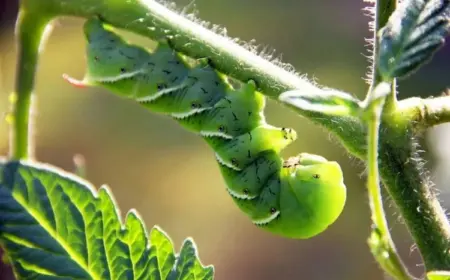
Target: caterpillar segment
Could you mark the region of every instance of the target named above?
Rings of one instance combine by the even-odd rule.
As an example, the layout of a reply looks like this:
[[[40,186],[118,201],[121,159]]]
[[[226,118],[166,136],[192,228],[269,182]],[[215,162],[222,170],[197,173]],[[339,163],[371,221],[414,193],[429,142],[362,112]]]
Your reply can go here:
[[[227,191],[235,203],[251,220],[256,226],[284,237],[303,239],[317,235],[334,223],[344,208],[346,197],[346,190],[341,169],[339,165],[320,156],[303,153],[287,160],[283,160],[279,153],[297,138],[297,134],[293,129],[275,127],[267,124],[264,115],[265,97],[256,90],[255,82],[249,81],[237,89],[230,84],[226,76],[204,62],[193,66],[183,57],[170,48],[168,44],[162,43],[152,52],[127,42],[114,32],[109,26],[95,18],[87,21],[84,28],[87,43],[87,70],[82,82],[66,76],[67,81],[77,86],[103,87],[122,97],[134,100],[151,111],[162,113],[171,117],[187,129],[200,135],[214,151],[218,166],[226,184]]]

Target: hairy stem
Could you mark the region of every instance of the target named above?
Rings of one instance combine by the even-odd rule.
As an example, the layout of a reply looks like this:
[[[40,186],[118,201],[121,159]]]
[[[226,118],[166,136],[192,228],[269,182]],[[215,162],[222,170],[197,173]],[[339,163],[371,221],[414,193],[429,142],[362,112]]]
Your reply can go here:
[[[437,270],[450,270],[450,226],[445,213],[432,189],[432,183],[423,167],[425,162],[418,156],[418,146],[411,127],[404,130],[399,131],[395,123],[389,123],[383,122],[380,131],[380,152],[379,156],[380,168],[380,173],[383,183],[387,188],[390,195],[396,203],[400,211],[410,233],[420,252],[425,264],[426,271]]]
[[[438,125],[450,122],[450,96],[442,96],[440,97],[425,99],[415,97],[406,99],[401,102],[396,114],[405,122],[409,123],[413,127],[417,130],[421,130],[429,128]]]
[[[171,44],[175,50],[195,58],[209,57],[217,69],[234,78],[244,81],[251,79],[255,80],[261,92],[271,98],[277,99],[278,95],[288,90],[299,89],[315,91],[320,90],[305,80],[268,62],[228,40],[174,13],[152,0],[131,0],[127,1],[109,0],[22,0],[22,5],[33,11],[49,13],[54,17],[63,16],[73,16],[87,18],[98,15],[111,24],[156,40],[170,37]],[[450,248],[442,242],[450,239],[449,225],[441,207],[434,196],[429,196],[428,182],[422,176],[411,159],[411,138],[405,126],[396,127],[396,123],[390,127],[383,120],[380,129],[380,173],[383,181],[400,210],[423,256],[427,269],[446,269],[450,263],[450,255],[444,253]],[[332,117],[296,110],[299,114],[330,130],[352,154],[362,159],[366,159],[366,127],[359,119],[348,117]],[[388,17],[385,13],[384,20],[380,18],[377,24],[382,26]],[[423,210],[419,216],[415,206],[420,205]],[[437,254],[430,254],[434,249]],[[394,114],[392,118],[400,118]],[[378,8],[383,7],[379,3]]]
[[[33,93],[35,82],[35,75],[37,68],[39,53],[42,41],[45,35],[45,31],[50,18],[42,15],[41,13],[36,13],[30,12],[25,9],[21,9],[19,13],[16,25],[16,34],[18,42],[18,62],[16,76],[16,88],[11,99],[12,100],[13,112],[12,126],[10,132],[10,157],[14,159],[21,159],[29,157],[33,157],[34,150],[34,146],[32,142],[32,132],[33,124],[30,116],[32,111]]]

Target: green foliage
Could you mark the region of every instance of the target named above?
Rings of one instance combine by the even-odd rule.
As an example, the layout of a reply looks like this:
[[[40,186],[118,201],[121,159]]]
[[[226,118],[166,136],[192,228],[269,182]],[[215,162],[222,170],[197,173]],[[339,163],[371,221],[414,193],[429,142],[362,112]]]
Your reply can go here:
[[[11,161],[1,160],[0,165],[0,241],[7,251],[16,274],[21,279],[37,278],[42,279],[55,279],[60,277],[74,279],[213,279],[214,270],[212,266],[203,266],[198,258],[194,242],[189,238],[184,241],[179,255],[175,255],[173,244],[167,235],[158,227],[154,227],[148,236],[142,220],[135,211],[129,211],[123,224],[121,220],[120,213],[107,186],[102,186],[97,193],[92,185],[80,178],[51,166],[29,161]]]
[[[450,2],[447,0],[404,0],[391,16],[386,26],[380,32],[380,49],[378,55],[380,73],[385,80],[388,81],[395,77],[403,77],[411,73],[424,63],[429,60],[432,56],[445,42],[445,37],[449,31],[449,6]]]

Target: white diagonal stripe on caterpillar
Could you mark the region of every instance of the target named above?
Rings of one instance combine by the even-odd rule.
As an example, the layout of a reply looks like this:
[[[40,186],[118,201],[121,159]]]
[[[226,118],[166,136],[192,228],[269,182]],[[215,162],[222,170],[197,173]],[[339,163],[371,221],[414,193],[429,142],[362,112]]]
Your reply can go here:
[[[227,167],[237,171],[240,171],[243,170],[235,166],[230,163],[229,163],[222,159],[218,153],[215,153],[215,156],[218,162],[223,165]]]
[[[200,131],[200,135],[204,137],[217,137],[227,139],[233,139],[233,137],[232,136],[222,132],[212,131]]]
[[[263,219],[259,219],[253,220],[252,221],[255,225],[259,225],[259,226],[267,224],[276,219],[280,215],[280,211],[277,211],[273,213],[273,214],[268,217]]]
[[[227,185],[226,188],[230,195],[235,197],[236,198],[244,200],[251,200],[257,198],[257,195],[249,196],[251,195],[246,194],[242,194],[238,193],[233,190]]]

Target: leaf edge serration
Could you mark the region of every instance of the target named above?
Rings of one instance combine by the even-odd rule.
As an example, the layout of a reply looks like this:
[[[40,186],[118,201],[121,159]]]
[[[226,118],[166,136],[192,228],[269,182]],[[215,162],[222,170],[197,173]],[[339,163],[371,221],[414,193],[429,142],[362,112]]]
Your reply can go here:
[[[137,210],[133,208],[126,213],[124,221],[122,220],[120,208],[118,206],[111,190],[108,185],[101,185],[98,189],[91,183],[87,180],[56,166],[50,164],[28,159],[26,160],[10,160],[5,157],[0,156],[0,188],[9,189],[12,198],[18,204],[20,204],[13,195],[14,191],[13,186],[8,186],[4,181],[3,174],[5,167],[9,164],[18,164],[17,170],[13,171],[15,177],[22,169],[50,174],[55,180],[64,181],[68,184],[74,184],[78,186],[82,186],[86,192],[90,195],[95,207],[95,212],[102,212],[102,197],[106,198],[114,206],[114,210],[117,216],[112,218],[116,218],[120,230],[116,232],[116,240],[128,245],[129,251],[139,249],[142,253],[137,260],[142,262],[144,257],[144,271],[138,275],[132,274],[131,279],[168,279],[169,273],[174,270],[178,262],[178,258],[180,254],[175,254],[173,242],[170,236],[158,225],[154,225],[149,232],[142,218]],[[203,265],[199,257],[197,247],[192,237],[187,237],[183,242],[182,250],[188,242],[194,251],[194,261],[189,269],[194,279],[214,279],[214,265]],[[141,228],[140,233],[141,243],[145,242],[144,248],[133,248],[132,243],[121,242],[130,235],[130,228],[133,222]],[[21,266],[19,260],[14,260],[12,263],[15,274],[20,274],[24,275],[28,273],[38,276],[55,277],[51,273],[43,275],[35,271],[30,271],[30,265],[28,269]],[[159,247],[163,247],[170,248],[166,255],[166,262],[169,258],[170,269],[166,268],[167,272],[161,275],[158,251]],[[100,273],[95,277],[88,264],[83,267],[83,264],[72,259],[73,263],[86,271],[94,279],[109,278],[109,271],[105,273]],[[5,246],[4,233],[2,229],[7,229],[6,217],[2,218],[2,211],[0,211],[0,242],[8,254],[9,250],[8,246]],[[174,279],[191,279],[193,278],[181,278],[176,274]],[[135,264],[133,262],[130,268],[132,273]],[[157,271],[150,271],[151,267],[155,268],[155,263]],[[104,219],[102,215],[101,220],[103,228]],[[25,213],[34,218],[29,211]],[[58,242],[59,235],[53,242]],[[90,253],[87,252],[85,258],[88,258]],[[18,248],[24,244],[16,244]],[[27,211],[27,207],[23,207],[23,210]],[[35,219],[36,225],[40,222]],[[203,278],[196,278],[201,275]],[[151,254],[156,251],[156,255]],[[37,270],[40,265],[36,265]],[[131,254],[129,262],[131,263]],[[145,236],[145,240],[141,239]]]

